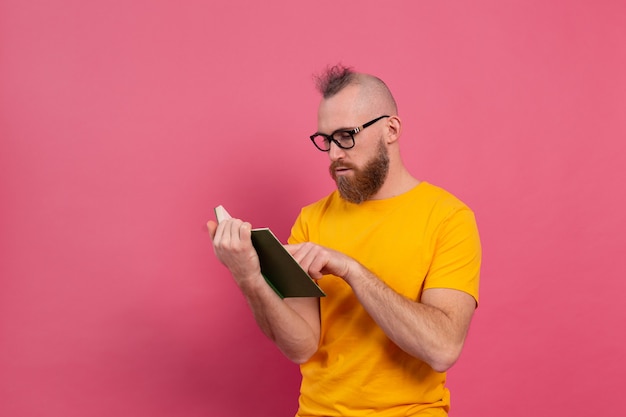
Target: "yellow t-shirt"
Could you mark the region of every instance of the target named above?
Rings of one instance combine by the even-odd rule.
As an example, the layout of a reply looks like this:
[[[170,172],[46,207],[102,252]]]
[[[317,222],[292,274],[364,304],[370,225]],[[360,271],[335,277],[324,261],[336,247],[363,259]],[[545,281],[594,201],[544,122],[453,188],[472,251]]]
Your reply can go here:
[[[339,251],[356,259],[397,292],[413,300],[419,301],[423,290],[429,288],[450,288],[467,292],[478,301],[478,289],[481,252],[479,237],[473,212],[449,192],[422,181],[418,186],[403,194],[389,199],[367,201],[359,205],[344,201],[336,191],[325,198],[303,209],[292,229],[289,243],[313,242]],[[317,281],[328,296],[320,299],[321,337],[319,349],[310,360],[301,366],[302,380],[298,416],[446,416],[449,408],[449,392],[445,386],[446,374],[436,372],[424,362],[407,354],[394,344],[361,306],[348,284],[340,278],[328,275]]]

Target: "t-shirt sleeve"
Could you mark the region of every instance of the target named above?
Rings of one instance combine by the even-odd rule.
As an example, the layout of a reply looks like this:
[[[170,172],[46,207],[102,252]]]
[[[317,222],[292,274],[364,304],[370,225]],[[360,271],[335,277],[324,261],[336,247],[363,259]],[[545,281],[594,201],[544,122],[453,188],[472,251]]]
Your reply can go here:
[[[479,292],[479,283],[481,259],[482,255],[479,235],[474,214],[469,208],[463,208],[452,213],[442,224],[436,238],[435,249],[431,264],[424,283],[424,289],[433,288],[447,288],[461,290],[473,296],[478,304]]]
[[[297,244],[309,241],[307,231],[305,225],[304,218],[304,214],[302,210],[292,227],[290,236],[288,239],[288,244]]]

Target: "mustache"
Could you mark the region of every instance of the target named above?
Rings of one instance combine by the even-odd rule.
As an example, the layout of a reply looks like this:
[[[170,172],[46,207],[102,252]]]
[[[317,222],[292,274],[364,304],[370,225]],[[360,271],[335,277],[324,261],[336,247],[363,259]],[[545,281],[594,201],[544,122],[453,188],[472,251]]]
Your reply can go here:
[[[340,168],[346,168],[351,169],[355,168],[352,164],[343,162],[341,161],[334,161],[330,163],[329,169],[330,171],[334,171]]]

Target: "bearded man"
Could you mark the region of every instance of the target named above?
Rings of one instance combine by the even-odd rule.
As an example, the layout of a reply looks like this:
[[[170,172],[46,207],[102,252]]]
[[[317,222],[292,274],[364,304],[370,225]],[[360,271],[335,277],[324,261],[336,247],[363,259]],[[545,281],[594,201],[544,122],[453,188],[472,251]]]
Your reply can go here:
[[[447,416],[450,404],[450,394],[445,385],[447,371],[459,358],[477,304],[481,258],[480,241],[473,212],[449,192],[412,176],[402,161],[399,144],[402,128],[395,100],[385,83],[377,77],[340,66],[330,68],[317,79],[322,97],[318,111],[318,131],[309,137],[317,149],[328,154],[331,174],[337,185],[336,191],[303,209],[295,222],[286,248],[328,295],[323,298],[279,298],[263,279],[250,236],[251,225],[238,219],[207,223],[216,255],[228,267],[250,306],[259,326],[287,357],[301,366],[302,380],[297,416]]]

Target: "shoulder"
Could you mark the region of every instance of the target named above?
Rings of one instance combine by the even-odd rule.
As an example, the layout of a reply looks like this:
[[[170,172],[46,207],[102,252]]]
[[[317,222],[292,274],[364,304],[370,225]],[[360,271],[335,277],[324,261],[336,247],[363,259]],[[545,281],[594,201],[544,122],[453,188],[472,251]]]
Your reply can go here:
[[[447,190],[443,188],[424,181],[417,188],[419,191],[419,198],[429,202],[434,205],[437,205],[442,207],[457,208],[469,208],[466,204],[453,194]]]
[[[327,213],[328,207],[332,205],[334,200],[338,198],[338,194],[336,191],[321,199],[302,208],[293,225],[291,231],[291,235],[288,241],[291,244],[311,241],[313,235],[318,232],[319,226],[325,214]]]
[[[411,205],[418,208],[420,212],[429,214],[433,219],[438,219],[443,220],[459,212],[464,212],[473,213],[471,209],[461,200],[453,194],[445,189],[427,182],[423,181],[415,188],[411,194]]]
[[[330,207],[337,204],[341,201],[338,191],[335,190],[326,196],[312,203],[307,205],[301,209],[300,217],[309,218],[314,218],[322,216],[328,209]]]

